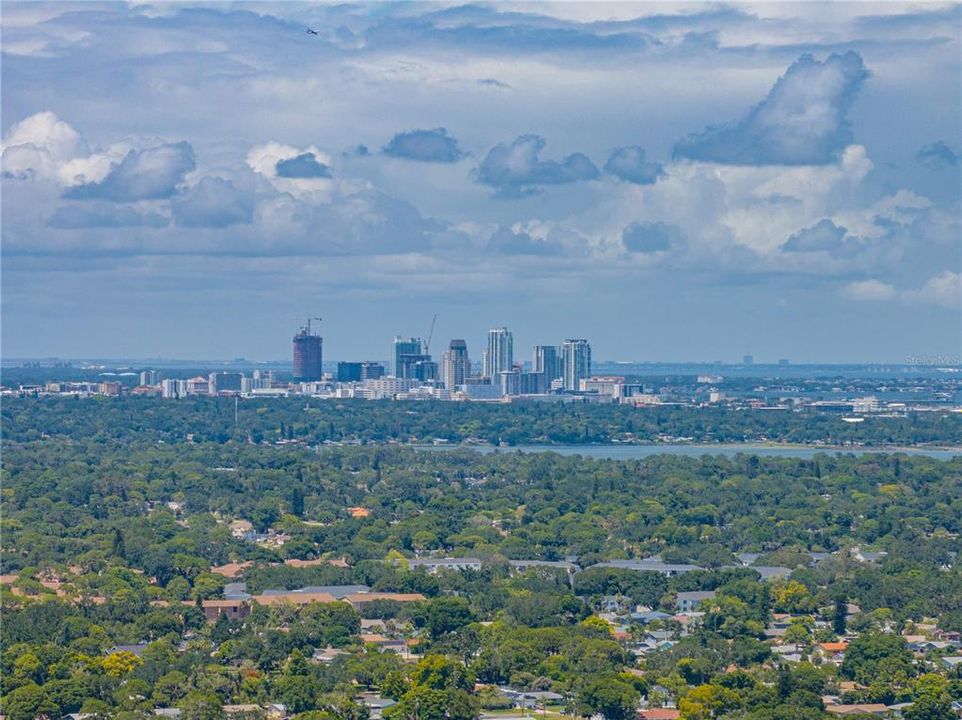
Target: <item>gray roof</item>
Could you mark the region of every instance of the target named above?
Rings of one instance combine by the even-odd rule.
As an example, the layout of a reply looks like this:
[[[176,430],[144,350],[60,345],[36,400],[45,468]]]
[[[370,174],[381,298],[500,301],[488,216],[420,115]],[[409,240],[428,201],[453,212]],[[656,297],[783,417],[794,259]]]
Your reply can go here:
[[[292,593],[327,593],[340,600],[347,595],[370,592],[370,587],[363,585],[337,585],[333,586],[307,586],[293,590],[275,589],[265,590],[263,595],[282,595]]]
[[[715,591],[686,591],[686,592],[677,592],[677,600],[704,600],[713,599],[716,595]]]
[[[639,560],[625,560],[621,559],[608,561],[596,564],[594,567],[607,567],[639,571],[647,571],[667,573],[684,573],[704,569],[698,566],[687,564],[681,564],[665,563],[659,559],[653,558],[648,558]]]
[[[409,559],[408,562],[409,567],[416,567],[420,566],[429,567],[442,567],[449,566],[458,567],[468,565],[481,565],[481,560],[477,558],[466,557],[464,558],[423,558]]]
[[[246,582],[234,582],[232,583],[227,583],[224,588],[223,593],[225,599],[242,600],[250,598],[250,596],[246,591]]]
[[[579,568],[575,563],[567,561],[553,561],[532,559],[534,560],[509,560],[509,564],[513,567],[525,567],[532,566],[556,568],[568,570],[576,570]]]

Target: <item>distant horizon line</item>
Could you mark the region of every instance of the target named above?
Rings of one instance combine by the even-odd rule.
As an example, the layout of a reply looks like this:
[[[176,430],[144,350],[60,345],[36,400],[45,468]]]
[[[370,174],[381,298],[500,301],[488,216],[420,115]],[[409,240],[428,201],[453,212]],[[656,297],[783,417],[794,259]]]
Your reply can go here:
[[[639,365],[663,366],[668,365],[682,365],[737,368],[832,367],[898,367],[934,369],[941,368],[962,368],[962,356],[931,355],[908,356],[901,361],[872,360],[866,361],[794,361],[784,359],[748,363],[722,360],[598,360],[591,363],[598,366]],[[43,356],[25,356],[0,358],[0,367],[21,367],[24,362],[43,363],[66,363],[117,364],[145,366],[154,363],[184,367],[256,365],[292,367],[291,359],[276,359],[260,360],[243,357],[232,358],[134,357],[68,357],[47,355]],[[377,362],[390,365],[390,358],[366,358],[361,360],[334,359],[324,360],[323,364],[332,366],[340,362]]]

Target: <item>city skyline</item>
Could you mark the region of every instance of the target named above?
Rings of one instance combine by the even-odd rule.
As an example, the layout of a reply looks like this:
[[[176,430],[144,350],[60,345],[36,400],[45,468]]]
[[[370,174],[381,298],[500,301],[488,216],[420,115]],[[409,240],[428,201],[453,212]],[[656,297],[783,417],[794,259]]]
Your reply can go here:
[[[4,3],[2,84],[3,296],[2,343],[5,357],[286,357],[292,327],[308,310],[321,312],[330,358],[384,358],[384,337],[425,335],[437,312],[436,338],[466,338],[477,362],[487,328],[507,325],[519,339],[516,357],[549,338],[588,337],[597,358],[664,361],[787,357],[798,363],[895,363],[914,356],[957,356],[962,345],[962,94],[961,5],[875,3],[704,5],[569,3],[528,5],[54,4]]]

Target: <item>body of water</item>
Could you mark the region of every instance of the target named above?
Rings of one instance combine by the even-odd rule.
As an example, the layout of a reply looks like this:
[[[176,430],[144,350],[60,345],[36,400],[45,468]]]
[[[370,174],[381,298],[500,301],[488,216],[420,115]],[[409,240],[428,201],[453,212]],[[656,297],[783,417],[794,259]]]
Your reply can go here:
[[[820,454],[849,453],[855,454],[904,453],[908,455],[922,455],[942,460],[948,460],[962,455],[962,449],[831,447],[813,447],[752,444],[615,444],[611,445],[522,445],[510,447],[502,447],[467,445],[418,446],[421,450],[444,451],[466,449],[482,453],[500,452],[507,453],[519,451],[525,453],[553,452],[562,455],[577,455],[598,459],[621,460],[641,459],[652,455],[669,454],[698,457],[704,455],[716,455],[733,456],[741,453],[762,456],[776,456],[808,459]]]

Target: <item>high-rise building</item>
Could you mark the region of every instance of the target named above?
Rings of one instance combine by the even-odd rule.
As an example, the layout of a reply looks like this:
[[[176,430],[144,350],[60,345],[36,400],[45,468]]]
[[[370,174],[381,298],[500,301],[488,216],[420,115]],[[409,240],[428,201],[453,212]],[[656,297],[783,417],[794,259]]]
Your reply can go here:
[[[187,381],[182,379],[166,379],[162,381],[162,398],[173,399],[186,397],[187,393]]]
[[[360,382],[370,379],[377,379],[384,376],[384,368],[380,363],[366,361],[364,362],[338,362],[337,367],[337,382]]]
[[[323,378],[322,363],[322,351],[323,337],[311,334],[310,321],[306,326],[301,328],[299,332],[293,337],[293,381],[298,382],[307,382],[318,381]]]
[[[413,377],[412,375],[407,374],[407,368],[416,361],[414,357],[425,359],[426,357],[423,353],[423,344],[421,338],[409,338],[405,339],[400,336],[396,336],[393,343],[394,377],[400,378]]]
[[[446,389],[453,391],[465,383],[466,378],[470,375],[470,363],[465,339],[451,339],[448,350],[442,356],[442,380]]]
[[[557,346],[551,345],[537,345],[533,347],[532,364],[532,372],[544,375],[544,387],[549,388],[552,381],[562,377],[563,373],[563,365],[561,355]]]
[[[498,380],[500,387],[501,396],[514,396],[520,394],[520,380],[521,372],[516,368],[504,370],[499,373]]]
[[[208,391],[210,395],[217,395],[223,393],[238,393],[242,392],[244,374],[235,372],[214,372],[209,374],[208,379]]]
[[[591,376],[591,347],[586,339],[565,339],[561,347],[563,367],[563,386],[565,390],[576,391],[580,389],[580,381]]]
[[[424,382],[433,382],[439,380],[439,370],[438,363],[434,362],[429,355],[422,355],[411,361],[406,367],[407,374],[404,377],[412,378]]]
[[[527,372],[523,372],[519,374],[518,390],[519,394],[524,395],[541,394],[545,392],[548,387],[545,380],[545,376],[543,373]]]
[[[140,372],[139,381],[140,386],[150,386],[157,385],[160,380],[160,375],[158,371],[150,369]]]
[[[483,372],[484,376],[492,378],[493,382],[497,383],[500,373],[513,368],[513,335],[506,327],[490,328],[488,335],[488,343]]]

